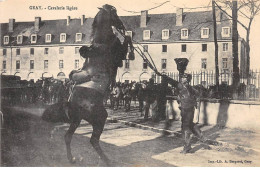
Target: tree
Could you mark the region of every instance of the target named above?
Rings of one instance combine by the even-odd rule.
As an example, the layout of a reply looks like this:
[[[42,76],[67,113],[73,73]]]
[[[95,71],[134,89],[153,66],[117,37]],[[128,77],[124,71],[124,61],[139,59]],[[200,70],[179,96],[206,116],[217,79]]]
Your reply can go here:
[[[246,69],[246,73],[249,73],[250,65],[250,32],[253,20],[254,20],[257,15],[259,15],[260,9],[260,0],[239,0],[238,3],[238,7],[237,7],[239,19],[238,18],[238,22],[246,31],[246,56],[248,65]],[[223,7],[226,7],[232,10],[233,8],[232,1],[223,0],[219,0],[217,1],[225,6]],[[230,17],[232,18],[232,16],[231,16],[219,6],[218,6],[220,9]],[[245,21],[241,22],[242,19],[245,19]],[[245,75],[248,77],[249,77],[249,75]],[[248,81],[247,83],[249,83]]]

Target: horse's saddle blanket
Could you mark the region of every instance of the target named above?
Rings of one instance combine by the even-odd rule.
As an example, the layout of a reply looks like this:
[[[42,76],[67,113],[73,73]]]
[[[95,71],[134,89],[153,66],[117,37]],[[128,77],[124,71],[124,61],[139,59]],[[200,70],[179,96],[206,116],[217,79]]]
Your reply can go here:
[[[73,76],[73,80],[78,82],[81,84],[77,84],[76,87],[82,87],[94,89],[102,93],[104,93],[107,88],[109,84],[109,74],[104,72],[100,72],[95,74],[89,74],[89,72],[85,71],[80,71],[82,72],[74,73]]]

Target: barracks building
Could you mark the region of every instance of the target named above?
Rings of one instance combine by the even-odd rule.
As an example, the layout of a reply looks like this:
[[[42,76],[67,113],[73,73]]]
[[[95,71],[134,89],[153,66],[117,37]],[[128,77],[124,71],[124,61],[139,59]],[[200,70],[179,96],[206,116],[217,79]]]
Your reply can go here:
[[[79,48],[84,45],[90,45],[91,41],[90,37],[92,28],[93,18],[87,18],[83,14],[81,18],[73,19],[68,16],[67,19],[51,20],[44,20],[40,17],[35,17],[35,20],[31,22],[18,22],[14,19],[9,19],[9,23],[1,23],[0,28],[0,71],[2,75],[16,75],[21,77],[21,79],[34,80],[40,79],[44,77],[52,77],[60,79],[68,78],[69,73],[74,69],[78,69],[82,67],[84,60],[79,54]],[[188,72],[197,71],[215,71],[215,59],[213,31],[212,11],[188,12],[183,12],[183,9],[177,8],[176,13],[154,14],[148,14],[148,11],[142,11],[140,15],[132,16],[120,16],[127,30],[126,34],[131,36],[135,47],[140,49],[145,53],[150,54],[159,72],[169,73],[177,72],[177,67],[174,58],[188,58],[189,62],[187,69]],[[219,50],[219,71],[229,73],[233,71],[232,41],[232,21],[219,10],[216,11],[217,23],[217,34]],[[139,81],[148,80],[153,75],[154,71],[148,67],[148,64],[135,52],[135,60],[124,60],[123,67],[118,69],[117,81]],[[245,53],[245,43],[243,39],[239,37],[239,64],[240,72],[245,72],[248,65]]]

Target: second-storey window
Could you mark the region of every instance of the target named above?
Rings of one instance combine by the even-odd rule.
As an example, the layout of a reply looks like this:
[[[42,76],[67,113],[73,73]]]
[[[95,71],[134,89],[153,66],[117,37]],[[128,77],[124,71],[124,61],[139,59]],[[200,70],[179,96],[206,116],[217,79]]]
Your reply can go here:
[[[79,60],[75,60],[75,69],[78,69],[79,67]]]
[[[6,56],[7,52],[7,50],[5,49],[3,49],[3,56]]]
[[[202,51],[205,52],[207,51],[207,44],[202,44]]]
[[[16,63],[16,69],[19,70],[20,68],[20,60],[17,60]]]
[[[143,52],[148,52],[148,45],[143,45]]]
[[[128,59],[126,60],[125,61],[125,69],[129,69],[130,67],[130,63]]]
[[[64,52],[64,47],[60,47],[59,50],[59,54],[63,54]]]
[[[186,47],[187,49],[186,44],[182,44],[181,47],[181,52],[186,52],[187,51]]]
[[[48,55],[49,51],[49,48],[44,48],[44,54],[47,55]]]
[[[30,60],[30,69],[34,69],[34,60]]]
[[[202,69],[206,69],[207,67],[207,59],[203,58],[202,60],[201,58],[201,67]]]
[[[79,52],[79,47],[75,47],[75,54],[78,54]]]
[[[34,55],[34,48],[30,48],[30,55]]]
[[[20,54],[20,48],[17,48],[16,51],[16,55],[19,56]]]
[[[167,45],[162,45],[162,52],[167,52]]]
[[[64,68],[64,65],[63,60],[59,60],[59,67],[60,69]]]
[[[223,51],[228,51],[228,43],[223,43]]]
[[[167,68],[167,59],[162,59],[162,61],[161,65],[162,63],[161,67],[163,70]]]

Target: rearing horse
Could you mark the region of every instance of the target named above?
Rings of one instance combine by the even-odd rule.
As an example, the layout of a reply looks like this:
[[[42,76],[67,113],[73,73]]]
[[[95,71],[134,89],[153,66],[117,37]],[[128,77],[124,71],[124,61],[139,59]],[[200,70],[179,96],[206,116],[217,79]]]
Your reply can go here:
[[[122,66],[122,60],[125,59],[128,49],[128,43],[132,48],[131,38],[126,36],[123,45],[113,32],[112,26],[123,32],[125,31],[123,24],[119,18],[116,9],[110,5],[104,5],[97,14],[94,19],[92,26],[92,38],[93,38],[91,47],[84,46],[80,49],[80,53],[86,60],[81,71],[70,75],[71,79],[77,82],[81,82],[83,74],[85,83],[75,85],[68,107],[68,113],[70,124],[69,128],[65,135],[65,140],[67,151],[67,156],[70,162],[74,163],[76,158],[72,156],[71,147],[70,147],[72,136],[79,125],[82,119],[86,120],[93,126],[93,130],[90,142],[102,160],[109,166],[110,162],[106,155],[103,152],[99,144],[100,137],[102,133],[108,115],[103,105],[103,99],[105,95],[109,90],[109,86],[114,84],[117,72],[117,68]]]

